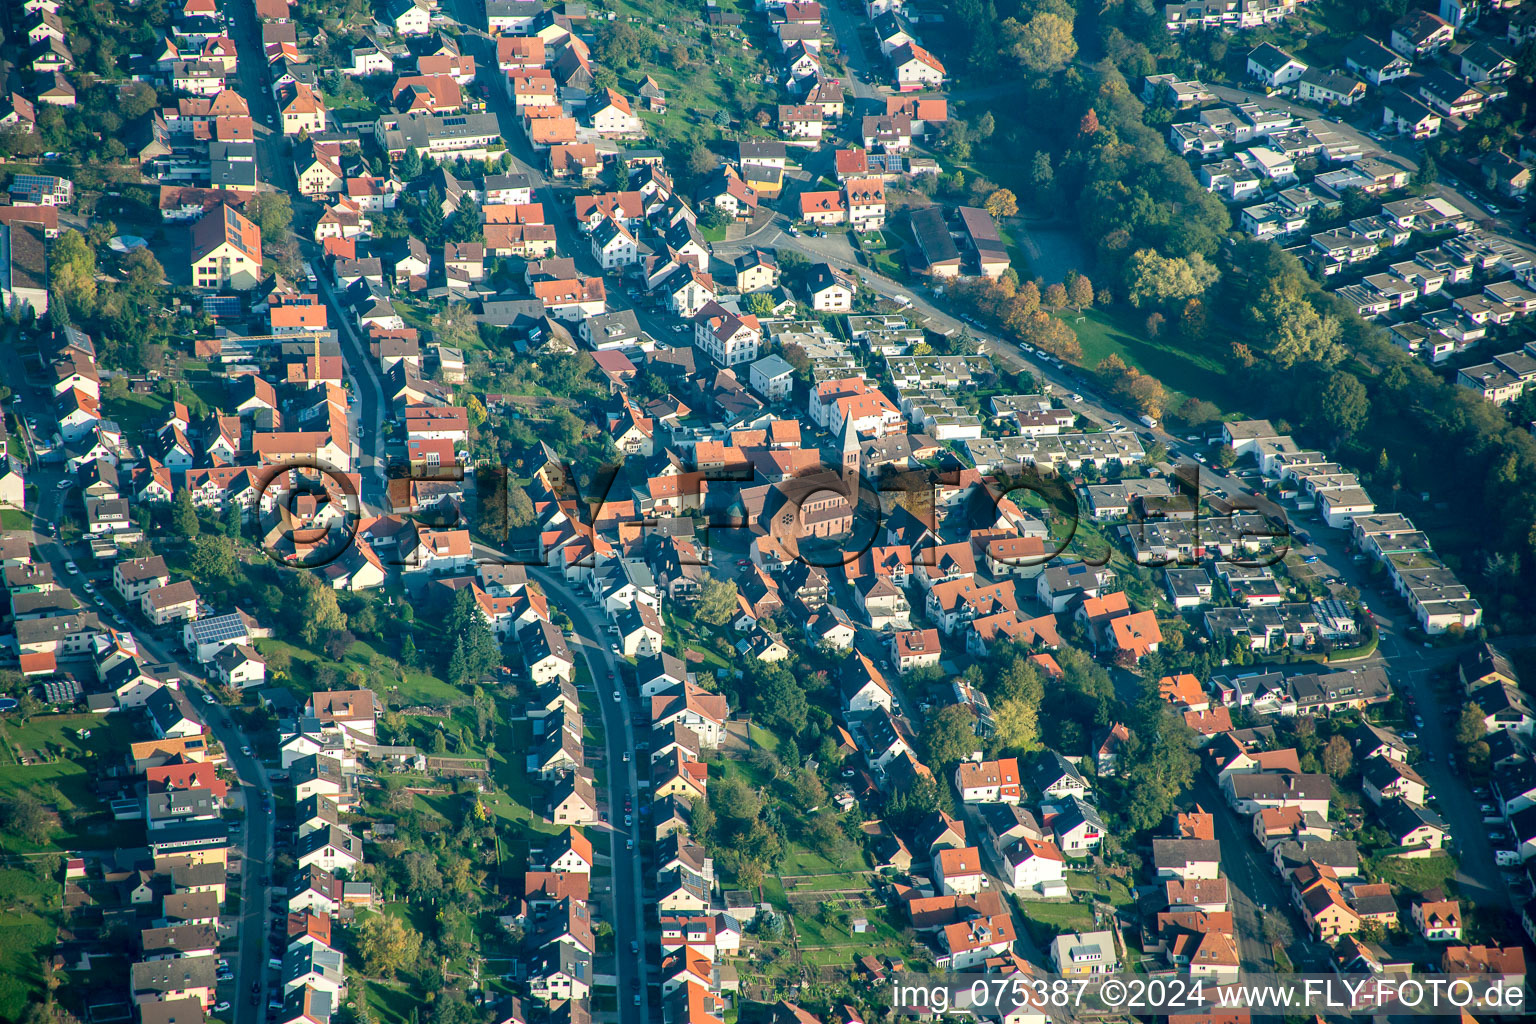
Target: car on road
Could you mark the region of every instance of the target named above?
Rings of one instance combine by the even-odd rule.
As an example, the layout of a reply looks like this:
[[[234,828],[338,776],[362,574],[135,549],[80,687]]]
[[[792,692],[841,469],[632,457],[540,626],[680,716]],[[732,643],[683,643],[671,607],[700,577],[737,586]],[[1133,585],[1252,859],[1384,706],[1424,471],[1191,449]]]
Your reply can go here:
[[[632,814],[626,813],[625,818],[625,822],[626,826],[632,826],[632,822],[633,818]]]
[[[633,997],[633,1005],[638,1006],[641,1004],[641,996],[639,992],[636,992]]]
[[[60,480],[56,487],[56,489],[61,491],[66,490],[74,486],[74,481],[68,477],[64,479]]]
[[[201,698],[205,704],[214,705],[216,702],[215,698],[210,694],[204,693]]]
[[[1400,738],[1408,740],[1416,740],[1418,737],[1418,733],[1411,731],[1404,731],[1400,733]]]
[[[639,951],[639,945],[638,941],[632,940],[631,945],[631,950],[632,954],[637,954]]]
[[[626,750],[623,754],[622,760],[627,764],[631,759],[631,753]]]
[[[95,594],[95,588],[94,583],[88,579],[82,583],[82,589],[88,594]]]
[[[241,749],[242,754],[249,756],[253,755],[252,748],[248,745],[243,745]]]
[[[78,575],[80,571],[79,568],[75,562],[71,560],[72,561],[66,561],[65,566],[66,572],[71,575]]]
[[[613,692],[613,700],[616,702],[621,702],[622,698],[622,694],[620,690],[616,689]]]
[[[1075,403],[1079,403],[1083,402],[1083,398],[1081,394],[1073,393],[1070,399]]]
[[[632,851],[634,848],[634,843],[632,839],[626,841],[626,849]]]

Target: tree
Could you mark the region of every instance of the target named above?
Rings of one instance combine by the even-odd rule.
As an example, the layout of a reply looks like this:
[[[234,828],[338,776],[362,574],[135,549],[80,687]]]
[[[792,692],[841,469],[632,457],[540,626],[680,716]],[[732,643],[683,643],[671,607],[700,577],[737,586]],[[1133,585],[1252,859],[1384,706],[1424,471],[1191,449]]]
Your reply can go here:
[[[1368,421],[1370,414],[1370,401],[1364,386],[1356,375],[1342,371],[1334,373],[1318,395],[1318,415],[1323,424],[1336,434],[1347,437],[1356,433]]]
[[[734,617],[737,607],[737,588],[735,582],[710,579],[703,584],[696,607],[696,618],[709,625],[718,627],[724,625]]]
[[[506,511],[506,519],[508,527],[518,529],[531,525],[535,521],[536,512],[534,504],[526,489],[517,483],[509,483],[507,488]]]
[[[1039,744],[1038,704],[1022,698],[1010,698],[996,702],[993,709],[994,734],[993,738],[997,747],[1012,754],[1032,752]]]
[[[298,578],[304,581],[302,588],[300,636],[307,645],[312,645],[325,634],[347,628],[347,618],[338,605],[335,591],[319,583],[317,577],[306,573]]]
[[[246,205],[246,215],[260,229],[264,243],[281,244],[288,238],[293,217],[291,201],[286,192],[258,192]]]
[[[35,845],[46,844],[59,823],[58,816],[29,791],[20,790],[0,801],[0,827],[9,834],[16,835]]]
[[[239,540],[243,534],[244,522],[244,512],[239,503],[232,501],[227,503],[221,519],[221,523],[224,535],[232,540]]]
[[[767,718],[788,733],[797,735],[805,729],[809,710],[809,706],[803,689],[792,673],[781,665],[774,664],[767,667],[760,675],[756,689],[759,705]]]
[[[714,153],[701,143],[695,143],[689,152],[686,165],[688,175],[696,181],[700,181],[718,166],[718,159]]]
[[[774,300],[769,294],[759,292],[748,294],[745,298],[745,305],[748,311],[759,317],[767,317],[772,315],[774,311]]]
[[[1336,779],[1343,779],[1352,771],[1353,761],[1352,751],[1348,741],[1343,735],[1334,735],[1325,746],[1322,755],[1322,762],[1325,772]]]
[[[929,763],[947,770],[968,757],[976,750],[978,745],[974,730],[974,717],[971,711],[963,705],[956,704],[947,706],[931,717],[924,727],[922,736]]]
[[[1456,740],[1460,746],[1467,747],[1486,738],[1486,717],[1477,705],[1470,703],[1464,706],[1457,721]]]
[[[1092,305],[1094,300],[1094,291],[1091,281],[1087,276],[1073,270],[1068,272],[1066,279],[1066,285],[1069,301],[1074,307],[1080,311]]]
[[[234,580],[238,572],[238,564],[233,547],[225,537],[199,536],[193,541],[189,562],[189,572],[199,582],[205,585],[226,586]]]
[[[1132,726],[1130,739],[1123,745],[1120,760],[1119,782],[1124,788],[1126,798],[1123,816],[1132,829],[1139,831],[1149,828],[1163,821],[1192,782],[1198,764],[1189,742],[1190,729],[1162,706],[1149,711],[1140,726]]]
[[[991,193],[987,198],[984,205],[985,210],[994,218],[1003,218],[1016,216],[1018,208],[1016,196],[1010,189],[1000,188]]]
[[[416,963],[420,952],[421,936],[398,916],[383,914],[371,914],[359,930],[357,948],[362,959],[365,973],[375,977],[392,977],[398,973],[410,970]]]
[[[1198,252],[1186,257],[1164,257],[1149,248],[1134,252],[1126,266],[1127,297],[1133,306],[1160,305],[1173,300],[1184,299],[1201,294],[1219,278],[1219,271],[1208,263]]]
[[[1047,286],[1043,295],[1043,304],[1053,309],[1059,310],[1067,304],[1068,300],[1067,291],[1063,284],[1056,282]]]
[[[407,150],[400,163],[400,176],[402,181],[408,184],[421,175],[423,171],[423,163],[420,155],[414,147]]]
[[[1271,284],[1249,308],[1249,319],[1264,333],[1269,359],[1283,370],[1305,362],[1328,370],[1342,361],[1345,352],[1338,342],[1342,325],[1334,316],[1320,312],[1302,291],[1303,284],[1293,281],[1278,281]]]
[[[196,512],[191,500],[190,491],[182,487],[176,493],[173,499],[171,511],[171,525],[175,533],[184,539],[190,540],[198,536],[200,527]]]
[[[1148,336],[1152,338],[1158,337],[1161,332],[1165,319],[1162,313],[1155,311],[1147,316],[1145,323],[1145,330]]]
[[[1412,185],[1426,187],[1435,183],[1438,179],[1438,167],[1432,155],[1426,152],[1422,157],[1418,168],[1412,178]]]
[[[1035,15],[1022,25],[1012,17],[1002,24],[1003,39],[1011,40],[1010,55],[1028,70],[1037,74],[1048,74],[1061,69],[1077,55],[1077,44],[1073,36],[1073,23],[1071,19],[1052,12],[1043,12]]]
[[[54,242],[48,258],[51,294],[67,303],[66,308],[88,314],[94,310],[97,296],[96,267],[96,255],[79,231],[72,229],[66,231]]]

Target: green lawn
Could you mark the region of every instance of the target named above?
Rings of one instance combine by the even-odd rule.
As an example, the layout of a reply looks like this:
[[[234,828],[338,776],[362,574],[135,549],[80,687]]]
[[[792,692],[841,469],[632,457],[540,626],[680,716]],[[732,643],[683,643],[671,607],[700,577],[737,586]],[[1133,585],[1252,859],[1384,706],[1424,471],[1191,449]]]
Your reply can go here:
[[[15,835],[0,833],[0,851],[19,853],[111,848],[142,842],[143,823],[115,822],[109,815],[96,780],[100,765],[116,763],[126,750],[132,727],[126,716],[48,715],[34,717],[25,727],[12,720],[5,724],[6,741],[13,743],[0,770],[0,794],[29,790],[46,804],[53,805],[61,816],[61,826],[48,843],[37,846]],[[17,748],[46,760],[24,766],[13,758]],[[91,738],[82,740],[75,731],[83,728],[91,730]]]
[[[1185,395],[1221,394],[1228,386],[1220,362],[1212,357],[1191,351],[1168,335],[1150,340],[1128,317],[1112,315],[1098,309],[1090,309],[1081,314],[1067,311],[1061,317],[1076,333],[1083,352],[1083,365],[1091,370],[1108,355],[1116,354],[1126,363],[1156,377],[1168,390]]]
[[[22,510],[8,508],[0,510],[0,529],[30,529],[33,518],[31,514]]]
[[[421,1006],[421,1002],[413,994],[411,987],[404,983],[369,980],[365,982],[366,1000],[378,1024],[411,1024],[413,1013]]]
[[[171,397],[155,392],[146,394],[136,393],[115,393],[115,389],[103,389],[103,410],[106,415],[116,421],[122,429],[125,437],[137,440],[164,422],[171,403]]]
[[[1435,888],[1445,888],[1453,883],[1453,878],[1458,866],[1455,858],[1449,855],[1407,859],[1399,858],[1382,859],[1376,866],[1383,879],[1416,894]]]
[[[387,703],[397,705],[422,704],[440,705],[464,702],[467,694],[438,678],[426,669],[408,669],[404,670],[404,677],[384,688],[380,695]],[[286,653],[292,661],[286,677],[275,680],[300,697],[307,697],[317,686],[317,674],[323,665],[336,664],[328,658],[286,641],[272,638],[256,640],[256,648],[265,655],[277,652]],[[350,648],[342,665],[369,669],[371,659],[380,652],[363,640],[358,640]]]
[[[1069,887],[1075,891],[1085,891],[1093,893],[1097,898],[1118,907],[1129,905],[1134,902],[1134,896],[1122,881],[1111,879],[1105,885],[1101,885],[1090,872],[1066,871],[1066,879]]]
[[[1087,905],[1072,903],[1051,903],[1029,900],[1020,900],[1017,904],[1031,926],[1031,932],[1036,935],[1046,934],[1053,935],[1065,932],[1090,930],[1093,926],[1093,913]]]
[[[32,871],[0,869],[0,1018],[16,1021],[41,990],[43,982],[38,958],[53,945],[57,935],[57,914],[62,901],[59,884],[50,879],[40,879]]]

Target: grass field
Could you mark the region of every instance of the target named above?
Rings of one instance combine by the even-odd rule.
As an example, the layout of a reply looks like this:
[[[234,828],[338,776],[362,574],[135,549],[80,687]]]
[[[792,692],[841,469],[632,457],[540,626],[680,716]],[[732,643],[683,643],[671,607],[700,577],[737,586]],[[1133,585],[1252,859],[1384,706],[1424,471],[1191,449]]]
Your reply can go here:
[[[51,879],[41,879],[29,871],[8,869],[0,871],[0,1019],[17,1020],[43,986],[39,958],[55,941],[57,934],[57,914],[61,901],[59,885]]]
[[[1377,867],[1383,879],[1416,894],[1435,888],[1445,888],[1453,884],[1454,876],[1458,867],[1455,858],[1449,855],[1422,858],[1406,859],[1384,859],[1377,863]]]
[[[12,721],[5,725],[5,734],[10,744],[4,765],[0,767],[0,794],[29,790],[46,804],[55,805],[64,823],[47,844],[37,846],[16,835],[0,833],[0,851],[17,853],[60,852],[70,849],[96,849],[129,846],[142,839],[142,823],[112,821],[96,781],[97,764],[109,763],[126,751],[132,725],[124,716],[62,715],[36,716],[23,727]],[[44,760],[24,766],[15,758],[18,749]],[[80,729],[89,729],[92,735],[87,741],[76,734]]]
[[[1067,871],[1065,879],[1072,890],[1092,892],[1098,898],[1115,906],[1126,906],[1132,904],[1135,900],[1134,896],[1124,883],[1115,879],[1109,879],[1107,885],[1102,885],[1088,872]]]
[[[334,664],[369,669],[371,661],[379,652],[367,642],[359,640],[353,644],[342,663],[331,662],[328,658],[282,640],[273,638],[256,640],[256,648],[264,655],[282,651],[292,660],[286,680],[278,681],[297,696],[306,697],[317,687],[317,674],[323,665]],[[386,702],[393,704],[450,704],[464,701],[467,695],[459,689],[443,681],[426,669],[409,669],[404,670],[404,678],[383,689],[380,695]]]
[[[1017,905],[1028,922],[1031,932],[1037,939],[1042,936],[1053,936],[1064,932],[1090,930],[1093,925],[1093,913],[1087,905],[1073,903],[1048,903],[1037,901],[1018,901]]]
[[[31,529],[32,515],[22,510],[6,508],[0,511],[0,529]]]
[[[1097,309],[1089,309],[1081,315],[1069,312],[1063,315],[1064,321],[1076,332],[1083,351],[1083,365],[1091,369],[1110,354],[1118,355],[1126,363],[1158,378],[1168,390],[1186,396],[1204,396],[1222,393],[1228,386],[1219,360],[1188,349],[1169,335],[1150,340],[1125,317],[1113,316]]]
[[[386,982],[378,980],[365,981],[366,1001],[378,1024],[410,1024],[413,1011],[420,1007],[420,1002],[413,994],[410,986],[402,982]]]

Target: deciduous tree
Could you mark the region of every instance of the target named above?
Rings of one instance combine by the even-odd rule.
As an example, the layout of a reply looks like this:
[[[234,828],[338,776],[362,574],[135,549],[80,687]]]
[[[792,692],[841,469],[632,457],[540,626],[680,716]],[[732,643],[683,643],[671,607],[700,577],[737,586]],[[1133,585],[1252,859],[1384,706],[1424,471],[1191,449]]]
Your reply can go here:
[[[703,584],[696,608],[696,617],[701,621],[713,626],[722,626],[734,617],[737,607],[737,588],[735,582],[710,579]]]
[[[387,914],[372,914],[363,924],[358,933],[358,949],[366,974],[377,977],[392,977],[401,972],[408,971],[415,965],[420,952],[421,936],[399,917]]]
[[[1073,23],[1071,19],[1052,12],[1041,12],[1022,24],[1011,18],[1003,23],[1002,32],[1005,40],[1011,40],[1010,55],[1027,70],[1039,74],[1051,73],[1061,69],[1077,55],[1077,44],[1073,34]]]

